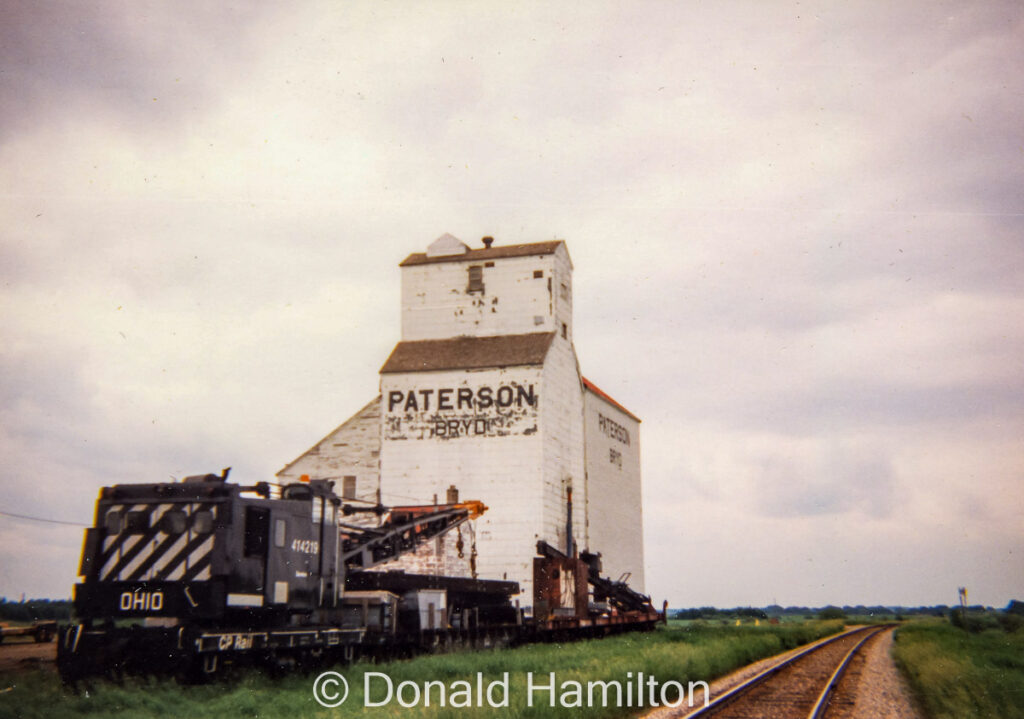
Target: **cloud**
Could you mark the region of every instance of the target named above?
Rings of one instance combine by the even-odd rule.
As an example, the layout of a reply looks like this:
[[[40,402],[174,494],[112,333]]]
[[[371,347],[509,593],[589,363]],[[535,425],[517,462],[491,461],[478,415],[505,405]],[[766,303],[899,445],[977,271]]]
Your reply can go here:
[[[801,602],[844,601],[843,587],[874,603],[887,590],[928,603],[990,554],[1001,559],[972,575],[1003,602],[1022,572],[1005,550],[1019,543],[1020,387],[1022,250],[1019,106],[1024,22],[1013,3],[827,7],[652,4],[618,5],[299,3],[280,9],[111,3],[10,8],[0,51],[0,285],[5,307],[0,364],[8,505],[86,518],[99,485],[235,467],[235,476],[263,480],[375,394],[378,368],[398,336],[398,262],[447,230],[471,243],[487,233],[503,244],[565,238],[576,266],[574,339],[584,373],[642,417],[650,590],[711,603],[757,602],[784,579]],[[703,557],[694,569],[701,582],[681,587],[674,551],[681,541]],[[945,576],[900,578],[901,562],[943,572],[932,552],[954,556]],[[0,591],[35,581],[12,568]],[[873,571],[865,556],[895,557]],[[960,545],[947,537],[952,527],[969,535]],[[792,556],[805,562],[790,571],[779,558]]]
[[[826,514],[837,515],[853,511],[875,518],[887,518],[894,510],[894,478],[891,463],[886,456],[864,456],[865,452],[832,446],[807,456],[800,457],[771,455],[761,458],[755,468],[754,478],[748,479],[746,494],[748,503],[752,504],[754,511],[770,516],[785,517]]]
[[[254,50],[248,32],[266,16],[255,6],[206,6],[202,4],[171,8],[158,2],[127,3],[114,1],[87,4],[43,3],[30,6],[10,5],[5,8],[0,79],[0,138],[35,127],[41,121],[71,123],[83,114],[102,116],[110,125],[123,131],[151,134],[157,128],[172,129],[188,117],[202,116],[218,99],[225,76],[219,70],[251,59]]]

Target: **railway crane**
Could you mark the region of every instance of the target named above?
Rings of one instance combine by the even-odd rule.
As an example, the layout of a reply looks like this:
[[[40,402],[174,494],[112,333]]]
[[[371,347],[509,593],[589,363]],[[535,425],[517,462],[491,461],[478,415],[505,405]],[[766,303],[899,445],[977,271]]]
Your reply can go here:
[[[202,679],[229,665],[262,664],[283,668],[305,663],[351,660],[357,656],[400,656],[458,646],[492,646],[651,627],[665,616],[652,608],[649,599],[598,576],[599,556],[569,557],[541,545],[534,569],[536,590],[532,618],[511,601],[519,592],[518,582],[374,570],[486,512],[482,501],[394,507],[349,501],[335,494],[331,480],[311,480],[278,487],[263,482],[248,486],[228,482],[226,473],[191,476],[180,482],[123,484],[102,488],[97,501],[94,525],[86,530],[74,600],[75,622],[58,628],[57,665],[66,683],[95,674],[170,673]],[[572,591],[556,597],[550,593],[571,575]]]

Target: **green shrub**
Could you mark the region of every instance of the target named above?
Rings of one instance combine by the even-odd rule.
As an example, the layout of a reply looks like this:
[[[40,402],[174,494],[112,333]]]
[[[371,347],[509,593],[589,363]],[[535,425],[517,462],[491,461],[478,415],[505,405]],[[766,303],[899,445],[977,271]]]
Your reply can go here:
[[[970,719],[977,718],[1024,719],[1024,632],[1007,633],[996,630],[967,633],[949,623],[938,621],[922,621],[905,625],[897,630],[893,655],[931,719]]]
[[[1019,614],[999,613],[996,617],[1000,627],[1006,632],[1010,633],[1020,631],[1024,626],[1024,616]]]
[[[972,633],[977,633],[991,629],[1001,628],[1000,615],[993,612],[975,610],[967,612],[966,619],[961,608],[953,608],[950,614],[950,624],[955,627],[966,630]]]
[[[818,618],[822,620],[843,620],[847,618],[845,611],[838,607],[832,606],[827,606],[818,613]]]

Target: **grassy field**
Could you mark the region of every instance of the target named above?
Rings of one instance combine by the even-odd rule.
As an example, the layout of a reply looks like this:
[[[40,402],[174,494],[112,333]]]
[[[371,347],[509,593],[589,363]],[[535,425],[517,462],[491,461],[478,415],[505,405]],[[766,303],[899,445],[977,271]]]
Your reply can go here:
[[[52,672],[37,671],[0,675],[0,717],[95,717],[134,718],[175,716],[287,718],[352,716],[453,717],[510,715],[514,717],[582,716],[593,717],[621,716],[626,712],[618,707],[568,708],[559,707],[563,682],[616,681],[625,685],[640,672],[655,678],[659,685],[671,680],[688,687],[689,681],[709,681],[741,666],[838,631],[842,623],[811,621],[776,625],[673,624],[649,633],[636,633],[609,638],[563,644],[532,645],[506,650],[437,655],[379,665],[362,663],[338,669],[348,681],[352,691],[343,707],[327,709],[314,702],[312,688],[316,673],[273,680],[261,673],[247,672],[227,681],[201,686],[181,686],[169,679],[133,679],[118,685],[101,681],[76,694],[64,689]],[[382,707],[364,707],[363,685],[365,672],[379,672],[388,676],[396,687],[401,682],[440,681],[450,686],[453,681],[465,680],[475,687],[478,671],[485,686],[508,675],[508,707],[497,708],[468,708],[436,706],[439,693],[433,693],[433,706],[406,709],[394,701]],[[550,684],[549,673],[554,671],[556,691],[533,691],[534,706],[529,706],[528,676],[532,671],[534,686]],[[371,678],[371,701],[383,700],[383,680]],[[634,713],[640,712],[634,697]]]
[[[996,628],[969,634],[945,621],[935,620],[908,624],[897,631],[894,656],[931,719],[965,719],[978,718],[1005,719],[1024,718],[1024,631],[1006,632]]]

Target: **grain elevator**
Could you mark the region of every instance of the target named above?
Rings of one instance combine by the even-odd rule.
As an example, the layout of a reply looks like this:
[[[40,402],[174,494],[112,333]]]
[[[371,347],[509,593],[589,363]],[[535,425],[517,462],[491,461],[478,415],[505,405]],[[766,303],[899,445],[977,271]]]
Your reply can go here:
[[[532,560],[538,539],[560,548],[601,552],[606,576],[628,575],[631,587],[644,591],[639,419],[582,375],[574,347],[572,265],[565,241],[500,246],[488,237],[475,249],[447,233],[401,262],[401,337],[380,370],[379,395],[278,473],[279,481],[294,481],[303,475],[335,479],[344,497],[395,504],[443,502],[456,490],[462,499],[481,499],[489,508],[472,530],[433,543],[395,566],[406,570],[510,579],[521,583],[524,597],[532,597]]]

